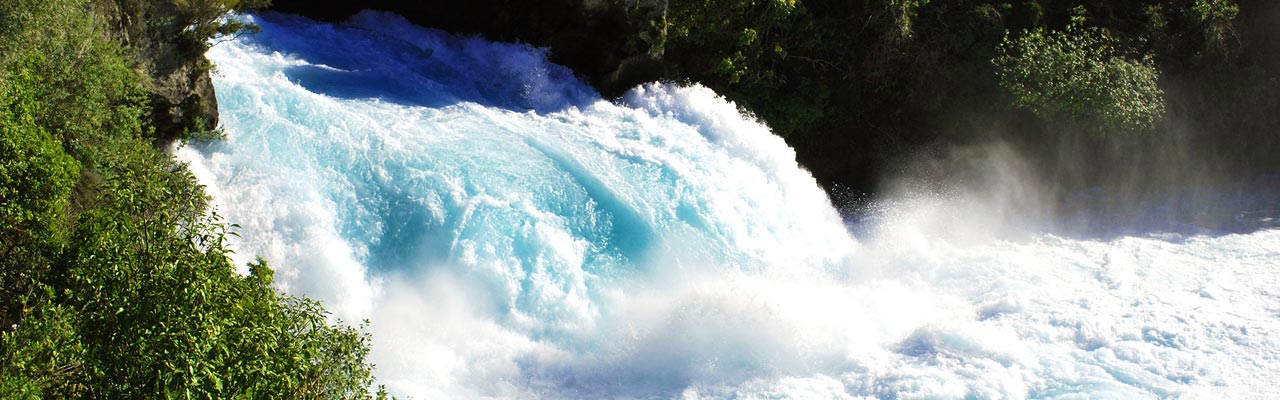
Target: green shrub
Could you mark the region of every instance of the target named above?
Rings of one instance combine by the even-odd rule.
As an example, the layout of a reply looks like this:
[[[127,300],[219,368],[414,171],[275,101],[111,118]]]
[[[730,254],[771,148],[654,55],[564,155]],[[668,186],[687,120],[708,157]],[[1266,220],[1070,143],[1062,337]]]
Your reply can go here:
[[[208,213],[205,195],[193,176],[169,154],[150,145],[145,122],[146,101],[137,74],[126,61],[125,51],[101,26],[113,18],[90,0],[13,0],[0,2],[0,323],[0,398],[289,398],[370,398],[371,366],[367,361],[369,337],[360,329],[330,322],[329,315],[314,301],[281,294],[270,286],[270,269],[262,262],[251,265],[251,276],[239,276],[228,257],[226,225]],[[236,1],[178,3],[182,8],[214,4],[213,8],[200,8],[203,23],[222,24],[209,16],[239,6]]]
[[[1190,13],[1199,25],[1203,32],[1206,50],[1213,52],[1225,52],[1230,46],[1229,42],[1235,35],[1233,26],[1236,18],[1239,13],[1239,7],[1233,0],[1196,0],[1192,6]]]
[[[352,327],[328,325],[327,314],[316,302],[282,295],[269,286],[269,268],[260,262],[250,267],[254,274],[244,277],[236,275],[226,255],[223,225],[212,219],[187,220],[164,212],[143,218],[121,209],[89,211],[82,216],[69,254],[65,301],[83,308],[75,327],[90,356],[84,360],[88,384],[96,398],[290,398],[307,399],[368,398],[372,378],[366,361],[368,337]]]
[[[228,13],[263,8],[270,4],[270,0],[169,0],[177,7],[180,32],[182,38],[192,50],[198,51],[202,54],[206,49],[208,40],[219,36],[235,34],[245,30],[256,30],[254,26],[245,24],[242,20],[224,18]],[[119,0],[123,1],[137,1],[135,0]]]
[[[87,388],[83,383],[85,348],[80,342],[74,323],[77,318],[76,313],[68,307],[57,305],[48,305],[33,313],[24,319],[22,328],[11,332],[0,333],[0,398],[19,400],[50,398],[78,398],[88,396]]]
[[[90,2],[83,0],[9,0],[0,3],[0,69],[0,81],[32,99],[25,110],[33,122],[64,142],[70,148],[90,146],[103,137],[141,135],[145,98],[136,74],[127,62],[122,48],[110,40],[98,18],[90,10]]]
[[[769,62],[786,56],[785,31],[790,23],[797,6],[796,0],[745,1],[737,0],[712,0],[708,1],[673,2],[669,5],[668,18],[668,46],[674,47],[673,55],[691,52],[697,56],[698,63],[684,63],[677,61],[674,65],[680,73],[695,76],[712,76],[735,84],[744,80],[756,81],[772,79],[772,70],[765,67]]]
[[[59,248],[67,220],[66,214],[72,187],[79,177],[79,163],[62,151],[61,145],[39,127],[0,117],[0,323],[10,324],[20,318],[25,308],[33,301],[38,284],[47,277],[51,257]]]
[[[1165,114],[1164,92],[1159,85],[1159,73],[1150,57],[1133,57],[1126,55],[1104,32],[1072,24],[1065,30],[1049,32],[1037,29],[1017,38],[1006,37],[994,62],[1000,85],[1012,96],[1011,104],[1054,123],[1066,123],[1098,135],[1122,132],[1153,132]]]

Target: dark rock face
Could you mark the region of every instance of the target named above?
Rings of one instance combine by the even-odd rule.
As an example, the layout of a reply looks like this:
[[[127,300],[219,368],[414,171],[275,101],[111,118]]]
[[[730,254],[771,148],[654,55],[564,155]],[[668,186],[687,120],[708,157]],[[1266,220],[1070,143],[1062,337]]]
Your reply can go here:
[[[156,137],[158,142],[168,142],[189,132],[212,130],[216,128],[218,121],[218,112],[215,92],[210,75],[204,65],[207,61],[201,60],[170,71],[150,71],[152,80],[148,88],[152,110],[150,117],[156,129]]]
[[[116,28],[114,32],[132,55],[135,67],[143,78],[143,87],[148,93],[152,110],[149,118],[156,130],[154,137],[157,144],[165,144],[192,132],[213,130],[217,127],[218,119],[216,96],[209,72],[211,65],[204,55],[205,45],[181,33],[186,28],[176,6],[171,2],[138,1],[134,2],[116,2],[117,12],[106,14],[117,18],[111,22]]]
[[[570,67],[606,97],[613,97],[638,84],[663,78],[665,74],[662,58],[667,0],[500,0],[430,1],[376,0],[358,3],[342,0],[275,0],[271,10],[298,14],[320,20],[340,21],[364,9],[375,9],[396,13],[419,25],[462,34],[476,34],[495,41],[517,41],[550,48],[550,61]]]

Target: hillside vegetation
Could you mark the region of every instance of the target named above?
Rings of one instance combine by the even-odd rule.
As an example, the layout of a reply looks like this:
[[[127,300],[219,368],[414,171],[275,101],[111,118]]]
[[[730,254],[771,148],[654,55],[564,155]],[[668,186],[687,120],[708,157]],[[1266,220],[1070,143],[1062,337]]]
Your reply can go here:
[[[1276,61],[1278,7],[1264,0],[1148,0],[1120,2],[1095,0],[969,0],[947,1],[913,0],[686,0],[669,2],[665,49],[668,76],[703,83],[765,120],[797,150],[799,160],[826,185],[847,185],[862,190],[875,190],[878,178],[903,167],[903,158],[942,152],[951,146],[999,138],[1020,144],[1052,170],[1060,152],[1114,153],[1082,163],[1098,165],[1095,178],[1119,162],[1180,146],[1195,157],[1180,160],[1234,174],[1280,171],[1275,152],[1279,150],[1280,66]]]
[[[207,38],[242,28],[222,25],[216,17],[244,5],[232,0],[122,1],[62,0],[8,0],[0,3],[0,399],[70,398],[368,398],[371,382],[367,335],[342,323],[330,324],[328,314],[314,301],[282,294],[271,287],[272,271],[261,261],[249,266],[248,276],[239,275],[228,258],[228,227],[209,211],[204,192],[186,168],[154,145],[158,136],[148,96],[144,48],[123,46],[123,42],[183,48],[201,63]],[[181,26],[182,35],[141,38],[119,28],[121,20],[157,18],[144,27]],[[149,16],[120,11],[150,9]]]

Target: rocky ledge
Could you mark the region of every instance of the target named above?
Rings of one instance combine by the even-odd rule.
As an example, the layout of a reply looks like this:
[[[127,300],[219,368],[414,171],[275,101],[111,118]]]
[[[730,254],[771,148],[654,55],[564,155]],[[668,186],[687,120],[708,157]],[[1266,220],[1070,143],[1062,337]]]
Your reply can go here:
[[[142,79],[141,83],[148,94],[151,110],[149,118],[156,130],[153,137],[158,146],[165,144],[194,132],[210,131],[217,127],[218,119],[217,102],[210,74],[212,66],[203,53],[207,47],[201,39],[188,33],[193,17],[186,15],[174,2],[148,1],[119,1],[111,4],[119,9],[102,13],[114,28],[114,33],[129,52],[135,67]]]

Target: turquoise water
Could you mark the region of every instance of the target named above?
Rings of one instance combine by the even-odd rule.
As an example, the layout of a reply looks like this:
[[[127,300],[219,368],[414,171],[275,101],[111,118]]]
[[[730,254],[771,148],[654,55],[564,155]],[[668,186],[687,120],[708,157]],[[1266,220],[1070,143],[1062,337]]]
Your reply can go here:
[[[395,15],[367,12],[337,26],[282,15],[254,16],[263,33],[218,44],[210,52],[227,141],[177,149],[213,196],[219,213],[240,226],[236,257],[243,262],[261,254],[275,267],[282,289],[318,298],[343,321],[369,320],[378,379],[394,393],[422,398],[770,398],[1148,397],[1275,394],[1280,374],[1280,230],[1235,235],[1078,240],[1039,233],[1014,240],[990,234],[990,210],[951,197],[915,197],[891,204],[855,238],[786,142],[705,87],[647,84],[612,102],[603,99],[536,48],[458,37],[410,25]]]

